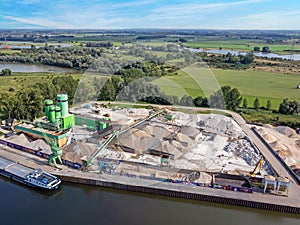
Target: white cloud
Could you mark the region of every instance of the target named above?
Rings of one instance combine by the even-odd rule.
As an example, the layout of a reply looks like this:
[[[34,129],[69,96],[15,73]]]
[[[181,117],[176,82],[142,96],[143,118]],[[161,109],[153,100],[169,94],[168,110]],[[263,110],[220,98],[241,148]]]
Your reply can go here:
[[[157,0],[147,0],[143,1],[139,0],[141,1],[132,1],[116,4],[114,4],[110,7],[115,8],[130,7],[130,8],[133,7],[137,7],[151,4],[157,2]]]
[[[242,6],[246,6],[260,2],[270,0],[237,0],[230,2],[213,3],[203,4],[182,4],[178,5],[171,3],[162,7],[156,6],[150,6],[151,3],[159,2],[159,0],[130,0],[132,1],[116,4],[105,4],[103,2],[92,7],[88,4],[84,5],[70,5],[63,1],[58,4],[47,5],[47,11],[43,10],[31,13],[29,17],[23,16],[9,15],[5,12],[2,17],[8,20],[6,22],[13,22],[21,26],[27,27],[31,26],[47,28],[73,28],[84,29],[93,28],[97,29],[130,28],[187,28],[199,29],[203,28],[212,29],[295,29],[300,26],[297,22],[300,20],[300,10],[296,9],[292,11],[275,11],[246,15],[247,10],[240,15],[239,10],[242,10]],[[228,11],[235,9],[237,13],[228,16]],[[18,0],[24,2],[36,2],[39,0]],[[148,13],[141,14],[146,10],[143,10],[149,6]],[[221,10],[228,10],[223,15]],[[210,14],[214,12],[218,12],[218,14]],[[141,10],[136,10],[139,6]]]
[[[39,26],[47,28],[56,28],[60,29],[67,28],[75,28],[67,24],[55,21],[53,21],[41,18],[23,18],[11,16],[2,16],[3,18],[21,23],[26,24]]]
[[[275,18],[273,17],[284,19],[285,17],[296,16],[300,16],[300,11],[271,11],[267,12],[255,14],[247,15],[240,18],[243,19],[261,19],[268,20],[270,17]]]
[[[231,7],[236,6],[255,3],[266,1],[267,0],[242,0],[244,1],[226,2],[218,3],[198,4],[189,4],[175,5],[171,5],[160,8],[154,10],[154,12],[161,15],[173,17],[178,16],[195,14],[202,13],[206,13],[206,12],[223,10]]]
[[[243,29],[258,29],[281,30],[299,30],[300,26],[298,22],[300,19],[300,11],[288,11],[284,10],[286,11],[272,11],[261,13],[246,15],[241,17],[231,18],[226,21],[222,21],[227,24],[228,28]]]

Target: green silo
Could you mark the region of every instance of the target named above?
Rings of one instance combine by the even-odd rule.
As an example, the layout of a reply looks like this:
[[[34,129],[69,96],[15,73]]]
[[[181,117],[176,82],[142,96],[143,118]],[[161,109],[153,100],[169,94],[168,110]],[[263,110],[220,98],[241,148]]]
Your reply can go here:
[[[47,100],[44,100],[44,104],[45,114],[48,119],[49,119],[49,108],[52,104],[53,106],[53,101],[49,99],[45,99]]]
[[[61,118],[61,108],[58,106],[56,106],[55,109],[55,116],[56,120],[57,118]]]
[[[49,106],[49,119],[50,123],[55,123],[55,108],[57,108],[53,105]]]
[[[57,104],[61,109],[61,116],[64,117],[68,115],[69,114],[68,111],[68,95],[66,94],[58,94],[57,97]]]

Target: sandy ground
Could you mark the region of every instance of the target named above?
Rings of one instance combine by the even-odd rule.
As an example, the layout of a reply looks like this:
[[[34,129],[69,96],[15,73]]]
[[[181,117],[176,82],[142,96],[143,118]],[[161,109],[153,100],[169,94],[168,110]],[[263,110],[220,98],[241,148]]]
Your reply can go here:
[[[261,135],[280,156],[284,159],[288,166],[289,166],[293,169],[296,168],[300,168],[300,135],[295,133],[295,131],[290,128],[286,127],[274,127],[270,125],[265,125],[262,127],[258,126],[256,127]]]
[[[166,118],[162,115],[146,122],[141,126],[133,128],[128,131],[121,134],[108,146],[108,150],[103,150],[99,155],[100,157],[137,162],[160,167],[161,157],[147,154],[146,151],[153,150],[160,151],[171,154],[174,158],[171,162],[171,166],[175,169],[184,169],[202,171],[230,173],[233,174],[246,174],[253,170],[259,159],[259,154],[245,137],[245,134],[239,125],[231,118],[216,114],[188,114],[176,111],[176,121],[166,123]],[[75,135],[76,142],[64,147],[62,158],[75,162],[81,163],[81,158],[85,156],[89,157],[100,147],[102,140],[98,140],[99,143],[89,143],[88,138],[83,138],[92,134],[85,132],[84,127],[75,126],[73,132]],[[109,113],[112,117],[112,121],[126,127],[125,121],[134,121],[135,124],[139,119],[147,117],[150,111],[146,109],[124,109],[114,110],[106,108],[99,108],[99,114],[94,113],[91,108],[79,108],[73,109],[76,113],[99,119],[105,114]],[[35,141],[29,140],[24,134],[8,138],[9,141],[37,149],[40,147],[47,153],[51,153],[48,145],[40,140]],[[126,149],[132,149],[125,153]],[[67,136],[71,138],[72,134]]]

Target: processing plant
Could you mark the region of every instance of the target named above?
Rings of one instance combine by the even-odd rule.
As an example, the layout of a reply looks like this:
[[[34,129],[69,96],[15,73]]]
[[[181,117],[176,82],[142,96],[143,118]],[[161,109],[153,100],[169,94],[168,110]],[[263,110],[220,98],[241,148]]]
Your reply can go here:
[[[51,99],[46,99],[44,102],[44,107],[47,121],[42,120],[37,120],[36,123],[40,123],[43,128],[51,130],[60,131],[67,130],[73,127],[75,123],[74,115],[73,114],[69,114],[68,107],[68,95],[64,94],[58,94],[57,97],[57,105],[55,105]]]

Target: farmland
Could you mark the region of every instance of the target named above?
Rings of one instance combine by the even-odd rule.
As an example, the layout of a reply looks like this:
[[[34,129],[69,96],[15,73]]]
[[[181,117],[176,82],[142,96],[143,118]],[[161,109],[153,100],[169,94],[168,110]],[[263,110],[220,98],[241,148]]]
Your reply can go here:
[[[0,94],[9,93],[9,89],[12,92],[24,89],[29,87],[37,83],[42,83],[46,82],[49,83],[55,77],[65,76],[63,75],[65,74],[55,73],[13,73],[13,75],[9,76],[0,76],[0,85],[1,87]],[[73,74],[72,76],[77,79],[81,77],[81,75],[79,74]]]
[[[175,75],[165,76],[154,81],[154,83],[160,86],[167,94],[174,95],[181,97],[185,94],[191,95],[194,98],[198,96],[208,96],[213,92],[218,89],[219,86],[227,85],[238,88],[243,97],[247,98],[250,107],[251,107],[255,98],[258,97],[260,101],[261,105],[266,105],[267,100],[270,100],[272,104],[272,108],[277,109],[283,98],[286,98],[298,100],[300,99],[300,90],[295,87],[300,81],[299,77],[291,75],[280,74],[276,73],[260,72],[244,70],[240,71],[234,70],[211,69],[195,68],[190,67],[180,71]]]
[[[258,47],[261,49],[265,46],[269,46],[270,50],[275,53],[279,53],[283,55],[284,51],[288,51],[292,49],[292,43],[274,44],[265,43],[257,41],[251,40],[230,40],[226,41],[214,40],[205,40],[201,41],[196,41],[187,43],[183,43],[185,47],[195,48],[214,49],[220,49],[218,48],[234,50],[249,51],[253,51],[254,47]],[[300,50],[300,45],[296,44],[295,46],[294,44],[294,50]],[[287,54],[287,52],[284,53]]]

